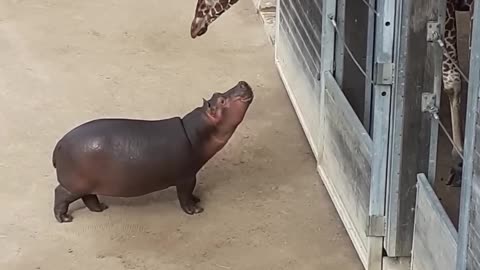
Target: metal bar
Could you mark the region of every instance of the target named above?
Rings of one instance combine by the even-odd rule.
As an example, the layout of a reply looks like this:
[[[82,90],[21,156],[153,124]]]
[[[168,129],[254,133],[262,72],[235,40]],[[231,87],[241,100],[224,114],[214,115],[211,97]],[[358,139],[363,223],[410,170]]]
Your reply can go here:
[[[325,77],[328,72],[333,74],[334,66],[335,42],[335,30],[333,26],[330,22],[331,20],[335,20],[336,12],[336,0],[323,0],[323,7],[322,27],[321,50],[321,63],[320,82],[319,86],[321,92],[320,95],[320,101],[319,126],[321,130],[317,145],[318,145],[318,156],[320,157],[317,161],[318,163],[323,155],[323,144],[325,133],[322,131],[325,130],[323,126],[325,122],[324,120],[325,114],[324,110],[325,96]]]
[[[388,154],[389,134],[392,85],[380,85],[376,84],[374,88],[373,135],[373,145],[372,178],[371,180],[369,214],[371,216],[385,216],[385,208],[387,177],[387,162]],[[383,0],[377,0],[377,9],[383,16],[377,17],[375,28],[375,43],[374,56],[376,73],[378,74],[380,64],[388,64],[393,62],[395,8],[395,1]],[[382,270],[383,244],[383,237],[369,237],[369,248],[368,265],[367,269],[372,270]]]
[[[337,0],[336,16],[336,20],[338,25],[339,33],[341,35],[335,35],[335,70],[334,74],[337,82],[340,87],[343,88],[344,70],[345,52],[345,48],[340,37],[345,36],[345,18],[346,0]]]
[[[442,92],[442,76],[443,54],[443,50],[437,46],[431,43],[430,47],[432,51],[433,57],[434,78],[433,81],[433,93],[435,97],[435,102],[434,106],[437,108],[440,108]],[[439,124],[437,121],[431,121],[430,131],[429,154],[429,158],[427,174],[426,173],[427,178],[433,186],[436,178],[438,146]],[[438,12],[437,18],[437,22],[440,27],[440,32],[443,33],[445,28],[446,10],[446,0],[438,0],[437,8]]]
[[[384,240],[384,244],[387,255],[393,257],[398,255],[397,244],[401,239],[398,239],[397,226],[399,218],[399,208],[398,208],[400,188],[398,183],[401,170],[403,134],[404,117],[405,75],[405,62],[400,60],[406,60],[406,54],[401,46],[404,39],[403,25],[409,23],[403,17],[403,0],[398,0],[396,8],[394,53],[395,52],[394,62],[396,67],[395,72],[395,83],[392,92],[392,102],[394,109],[392,112],[390,121],[389,150],[387,184],[387,198],[386,222],[387,232]]]
[[[331,24],[334,28],[337,33],[337,35],[340,40],[343,44],[345,49],[352,60],[359,70],[364,76],[366,80],[373,84],[373,81],[367,76],[366,72],[362,67],[347,44],[344,38],[341,34],[337,24],[334,18],[331,18],[330,21]]]
[[[379,12],[375,9],[374,4],[371,0],[362,0],[363,3],[369,8],[371,12],[375,14],[376,16],[380,16]]]
[[[472,27],[472,47],[470,59],[470,74],[473,74],[468,90],[466,123],[465,126],[464,158],[463,167],[460,206],[457,255],[456,270],[467,270],[467,263],[469,234],[470,214],[473,174],[473,168],[480,165],[474,163],[475,148],[474,150],[475,142],[479,140],[476,133],[477,116],[480,89],[480,12],[474,12],[474,17]]]
[[[441,128],[442,130],[445,134],[452,145],[454,149],[461,158],[463,161],[464,157],[464,156],[458,145],[455,143],[452,137],[449,133],[445,126],[442,122],[437,112],[433,113],[433,117]],[[431,183],[435,182],[431,179],[428,179],[432,182]]]
[[[366,63],[366,72],[368,77],[371,78],[373,77],[373,68],[374,64],[373,58],[375,39],[375,34],[374,30],[375,24],[375,15],[372,10],[370,10],[368,16],[367,42]],[[365,89],[364,108],[363,123],[366,129],[370,135],[372,134],[371,125],[372,109],[371,111],[372,106],[373,86],[369,80],[365,80]],[[369,0],[372,7],[376,0]]]

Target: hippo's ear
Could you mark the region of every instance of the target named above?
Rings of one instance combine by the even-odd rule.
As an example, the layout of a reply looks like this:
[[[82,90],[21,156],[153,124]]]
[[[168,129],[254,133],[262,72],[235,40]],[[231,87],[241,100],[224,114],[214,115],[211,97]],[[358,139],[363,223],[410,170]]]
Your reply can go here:
[[[212,116],[214,116],[215,112],[215,107],[211,106],[211,105],[207,100],[203,99],[203,108],[204,108],[206,113]]]
[[[203,103],[203,108],[208,109],[206,108],[210,108],[210,103],[209,105],[208,101],[203,98],[202,97]]]

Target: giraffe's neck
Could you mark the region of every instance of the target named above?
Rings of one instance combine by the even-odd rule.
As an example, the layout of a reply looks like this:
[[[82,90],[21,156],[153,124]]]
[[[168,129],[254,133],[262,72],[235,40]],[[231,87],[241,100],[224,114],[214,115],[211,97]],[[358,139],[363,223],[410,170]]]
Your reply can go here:
[[[447,91],[460,87],[461,81],[460,72],[458,69],[459,63],[458,59],[457,42],[456,10],[470,11],[473,6],[473,0],[447,0],[446,16],[445,23],[444,41],[445,45],[445,49],[443,53],[444,57],[442,66],[444,87]]]
[[[210,8],[207,7],[204,12],[204,13],[208,18],[208,24],[210,24],[223,14],[223,13],[239,1],[237,0],[218,0],[216,1],[212,1],[216,3]]]
[[[457,146],[453,148],[458,150],[463,153],[463,144],[461,112],[461,95],[462,89],[457,47],[457,37],[456,10],[467,11],[472,12],[473,6],[473,0],[447,0],[444,39],[445,49],[443,52],[443,56],[442,73],[444,90],[449,99],[450,107],[453,143]],[[452,149],[452,154],[455,160],[458,158],[456,151]]]

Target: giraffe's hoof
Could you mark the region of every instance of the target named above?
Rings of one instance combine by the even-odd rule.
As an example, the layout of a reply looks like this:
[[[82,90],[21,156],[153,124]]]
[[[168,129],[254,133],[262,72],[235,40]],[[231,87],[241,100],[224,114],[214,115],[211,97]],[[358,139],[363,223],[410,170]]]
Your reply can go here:
[[[454,187],[459,187],[461,186],[462,174],[462,163],[460,163],[459,166],[454,167],[456,168],[451,168],[447,183],[446,184],[446,185]]]

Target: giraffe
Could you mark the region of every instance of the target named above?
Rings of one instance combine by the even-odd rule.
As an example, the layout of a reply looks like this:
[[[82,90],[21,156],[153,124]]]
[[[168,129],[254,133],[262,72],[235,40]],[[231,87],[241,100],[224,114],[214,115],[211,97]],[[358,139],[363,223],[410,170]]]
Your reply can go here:
[[[461,117],[461,94],[462,92],[460,72],[458,68],[459,64],[458,58],[457,41],[456,11],[468,11],[472,12],[473,6],[473,0],[447,0],[444,39],[445,49],[443,52],[442,73],[443,85],[444,90],[449,99],[451,119],[452,133],[453,140],[459,151],[463,154],[463,141]],[[460,156],[453,146],[452,152],[452,156],[455,163],[451,170],[448,178],[447,185],[460,186],[462,169],[463,163]]]
[[[238,0],[198,0],[197,5],[195,11],[195,16],[192,22],[191,27],[191,37],[194,38],[198,37],[206,33],[209,25],[219,17],[227,10],[232,6],[238,2]]]

